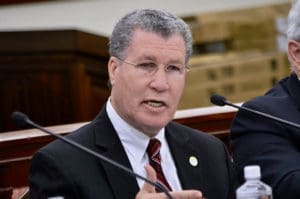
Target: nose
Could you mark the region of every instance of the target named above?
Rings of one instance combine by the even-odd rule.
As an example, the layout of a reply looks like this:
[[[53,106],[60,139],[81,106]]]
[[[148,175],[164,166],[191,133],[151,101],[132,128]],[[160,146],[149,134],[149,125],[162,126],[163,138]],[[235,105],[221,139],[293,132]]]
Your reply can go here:
[[[158,69],[155,74],[150,78],[152,78],[150,83],[150,87],[154,89],[159,92],[165,91],[165,90],[169,89],[169,81],[167,72],[166,72],[164,67],[158,67]]]

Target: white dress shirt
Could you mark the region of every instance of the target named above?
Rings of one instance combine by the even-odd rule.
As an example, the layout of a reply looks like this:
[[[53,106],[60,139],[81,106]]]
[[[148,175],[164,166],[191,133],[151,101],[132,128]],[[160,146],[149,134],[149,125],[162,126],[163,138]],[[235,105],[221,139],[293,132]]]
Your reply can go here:
[[[149,163],[149,159],[146,151],[150,138],[146,135],[133,127],[120,117],[115,110],[112,105],[109,98],[107,102],[106,109],[108,116],[112,123],[119,137],[131,164],[133,171],[138,174],[146,177],[146,172],[144,166]],[[160,151],[161,157],[161,163],[164,174],[173,191],[178,191],[182,189],[177,173],[174,161],[170,152],[170,150],[165,137],[165,130],[163,127],[155,137],[161,142],[161,147]],[[145,181],[137,178],[138,185],[141,188]]]

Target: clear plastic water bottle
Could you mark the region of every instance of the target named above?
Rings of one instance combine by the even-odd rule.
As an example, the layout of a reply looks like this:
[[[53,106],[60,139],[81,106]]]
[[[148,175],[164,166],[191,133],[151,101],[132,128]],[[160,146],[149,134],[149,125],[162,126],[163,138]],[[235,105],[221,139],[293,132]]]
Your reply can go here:
[[[246,182],[239,187],[236,191],[236,199],[273,199],[272,192],[272,188],[268,185],[264,183],[260,180],[261,176],[261,174],[260,167],[256,165],[252,165],[250,166],[246,166],[244,169],[244,175]]]

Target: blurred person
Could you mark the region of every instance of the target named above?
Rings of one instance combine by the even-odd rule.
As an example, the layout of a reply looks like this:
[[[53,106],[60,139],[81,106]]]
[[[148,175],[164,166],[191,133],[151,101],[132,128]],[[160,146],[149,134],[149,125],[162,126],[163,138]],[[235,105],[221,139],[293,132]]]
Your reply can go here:
[[[300,129],[293,127],[264,118],[258,116],[241,110],[237,114],[232,124],[231,131],[231,144],[234,162],[240,181],[243,177],[243,168],[247,165],[260,165],[262,172],[262,180],[266,183],[272,186],[274,199],[281,199],[285,198],[292,199],[300,199],[300,190],[298,186],[300,183]],[[287,42],[288,49],[287,53],[292,71],[290,76],[281,80],[263,96],[257,97],[243,104],[243,106],[249,108],[263,112],[295,123],[300,124],[300,0],[294,2],[288,16],[288,23],[287,32],[288,44]]]

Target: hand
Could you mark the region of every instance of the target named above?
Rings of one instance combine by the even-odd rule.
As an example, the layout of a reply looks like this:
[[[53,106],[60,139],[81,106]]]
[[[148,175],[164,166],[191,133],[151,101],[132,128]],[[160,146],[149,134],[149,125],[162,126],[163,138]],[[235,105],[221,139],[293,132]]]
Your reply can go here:
[[[136,196],[136,198],[134,199],[168,199],[165,193],[156,193],[155,188],[155,187],[145,182],[143,186]],[[174,198],[172,199],[204,199],[201,192],[196,190],[183,190],[185,191],[171,192],[170,191],[170,195]],[[155,171],[150,165],[146,165],[145,167],[147,174],[147,178],[150,180],[155,181],[157,180]]]

